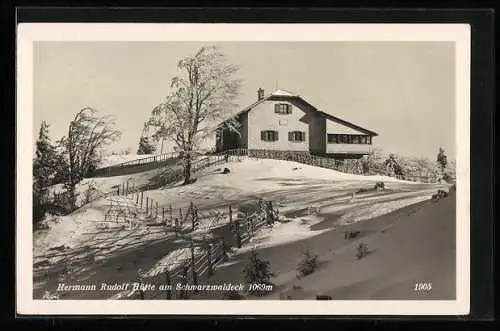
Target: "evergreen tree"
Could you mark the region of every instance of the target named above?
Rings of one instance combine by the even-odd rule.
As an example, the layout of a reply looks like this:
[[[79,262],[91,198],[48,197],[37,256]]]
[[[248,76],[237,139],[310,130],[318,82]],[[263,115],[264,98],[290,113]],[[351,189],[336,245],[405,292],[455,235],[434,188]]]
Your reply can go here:
[[[437,157],[437,161],[440,165],[442,170],[444,171],[445,170],[448,163],[447,158],[447,157],[443,148],[439,148],[439,151]]]
[[[449,179],[449,175],[447,172],[447,168],[448,162],[447,157],[443,148],[439,148],[439,151],[437,157],[437,162],[440,168],[440,171],[441,179],[448,181]]]
[[[44,207],[47,202],[48,188],[49,186],[54,184],[54,179],[56,176],[58,169],[58,156],[55,147],[51,144],[49,136],[49,126],[44,120],[41,124],[36,145],[36,153],[33,162],[33,220],[36,222],[42,219],[45,209]]]
[[[142,137],[140,138],[139,147],[137,153],[139,155],[149,154],[153,154],[157,148],[150,142],[148,137]]]
[[[253,249],[250,256],[247,264],[244,269],[245,279],[247,286],[252,284],[267,285],[272,285],[271,278],[275,276],[270,270],[269,261],[264,260],[259,257],[255,249]],[[262,290],[256,289],[247,289],[250,294],[257,294],[257,295],[266,293],[267,292]]]

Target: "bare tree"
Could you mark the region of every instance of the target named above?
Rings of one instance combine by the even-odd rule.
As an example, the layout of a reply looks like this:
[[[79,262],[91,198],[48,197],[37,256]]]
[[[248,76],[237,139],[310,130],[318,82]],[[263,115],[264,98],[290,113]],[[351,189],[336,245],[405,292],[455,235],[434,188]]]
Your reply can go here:
[[[203,47],[193,56],[184,57],[178,64],[178,68],[184,72],[184,77],[174,77],[171,82],[172,92],[164,101],[154,108],[148,123],[151,126],[155,127],[154,137],[158,139],[164,138],[174,143],[179,149],[182,155],[184,174],[184,184],[190,184],[192,159],[195,152],[200,146],[201,142],[211,136],[222,122],[233,132],[238,132],[239,124],[231,115],[232,111],[237,108],[234,102],[239,90],[240,81],[232,78],[238,69],[235,65],[227,64],[224,55],[215,47]]]
[[[120,137],[121,133],[113,128],[115,123],[112,117],[108,115],[100,116],[96,116],[97,110],[87,107],[79,111],[69,125],[68,136],[61,139],[59,143],[64,149],[67,159],[66,179],[65,186],[69,195],[68,200],[72,208],[76,203],[76,195],[75,190],[76,184],[82,180],[89,170],[93,169],[99,161],[101,152],[103,147],[115,141]]]

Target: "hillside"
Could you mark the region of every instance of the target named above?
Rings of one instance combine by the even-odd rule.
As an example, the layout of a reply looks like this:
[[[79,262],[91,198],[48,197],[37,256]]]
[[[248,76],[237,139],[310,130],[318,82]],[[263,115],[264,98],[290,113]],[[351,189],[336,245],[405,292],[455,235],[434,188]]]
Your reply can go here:
[[[270,231],[260,230],[252,242],[263,247],[279,245],[320,235],[333,228],[376,217],[413,204],[428,200],[438,186],[431,184],[418,184],[381,176],[363,176],[347,174],[288,161],[241,159],[219,166],[209,168],[198,174],[196,183],[185,186],[175,184],[169,187],[144,192],[144,196],[156,200],[160,208],[172,205],[176,208],[185,207],[191,202],[195,203],[201,212],[215,208],[227,209],[228,204],[236,206],[242,202],[260,197],[273,200],[280,205],[280,213],[291,219],[289,223],[278,225]],[[60,268],[67,269],[66,262],[71,259],[71,272],[74,281],[121,279],[134,279],[137,268],[128,260],[134,260],[145,271],[155,267],[156,262],[169,255],[175,247],[174,233],[166,233],[160,228],[151,228],[145,225],[134,228],[123,226],[102,229],[101,225],[110,203],[105,197],[94,201],[70,215],[55,218],[48,222],[49,229],[35,232],[33,246],[37,291],[50,290],[57,284],[54,279],[60,272]],[[158,169],[128,176],[100,178],[95,179],[103,190],[113,187],[128,179],[137,184],[150,182],[164,170]],[[321,205],[321,217],[310,217],[304,222],[305,209],[312,205]],[[133,209],[134,201],[130,198],[112,198],[120,203],[124,209]],[[154,254],[137,259],[136,252],[156,247]],[[371,189],[377,181],[384,181],[386,188],[381,191]],[[130,267],[122,267],[120,275],[116,275],[116,263]],[[226,166],[232,171],[227,175],[220,172]],[[61,245],[65,246],[62,253],[54,249]],[[358,192],[353,200],[353,192]],[[131,253],[135,258],[127,258]]]

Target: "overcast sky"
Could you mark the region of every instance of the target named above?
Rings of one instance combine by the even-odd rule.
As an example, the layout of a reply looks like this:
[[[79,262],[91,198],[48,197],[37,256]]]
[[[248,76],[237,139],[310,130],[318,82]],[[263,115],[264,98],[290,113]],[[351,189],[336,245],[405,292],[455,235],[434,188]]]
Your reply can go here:
[[[54,140],[66,134],[68,124],[77,111],[86,106],[97,108],[101,114],[114,114],[117,119],[117,128],[123,132],[121,140],[111,148],[116,151],[130,147],[136,151],[143,124],[148,118],[153,107],[162,101],[169,92],[171,78],[180,74],[176,65],[181,57],[193,54],[202,46],[218,45],[230,62],[241,66],[237,77],[244,79],[238,101],[241,108],[256,101],[258,88],[262,87],[266,94],[273,91],[276,87],[299,94],[317,108],[379,134],[374,140],[374,144],[389,152],[407,156],[426,156],[434,159],[440,146],[444,148],[449,158],[455,158],[455,77],[454,44],[441,42],[248,42],[234,43],[124,42],[42,42],[34,45],[34,131],[38,131],[41,121],[47,121]]]

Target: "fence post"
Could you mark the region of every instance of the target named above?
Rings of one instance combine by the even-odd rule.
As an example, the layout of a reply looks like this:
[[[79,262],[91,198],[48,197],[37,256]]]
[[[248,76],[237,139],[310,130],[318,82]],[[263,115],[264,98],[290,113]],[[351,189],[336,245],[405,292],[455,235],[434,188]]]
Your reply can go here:
[[[187,293],[185,288],[184,286],[188,284],[188,268],[186,264],[185,265],[184,263],[182,276],[183,280],[183,285],[184,285],[181,289],[180,294],[180,298],[182,299],[186,299],[187,297],[186,293]]]
[[[120,193],[120,186],[118,186],[117,190],[117,194],[119,197]]]
[[[191,263],[192,273],[193,283],[194,285],[198,285],[197,274],[195,264],[195,249],[194,242],[195,241],[191,240]],[[196,289],[195,292],[198,292]]]
[[[212,265],[212,244],[208,244],[208,256],[207,254],[208,260],[208,267],[207,271],[208,273],[208,277],[212,276],[213,272]]]
[[[182,210],[180,207],[179,210],[180,222],[183,223],[183,219]]]
[[[162,222],[165,223],[166,223],[165,220],[165,209],[166,208],[162,207]]]
[[[173,213],[172,206],[170,203],[169,208],[169,221],[172,222],[173,220]]]
[[[167,300],[171,300],[172,296],[171,287],[171,283],[170,274],[168,266],[167,266],[165,274],[166,278],[167,289],[166,292]]]
[[[251,217],[247,217],[246,221],[247,225],[247,234],[249,239],[251,238],[252,234],[251,226],[252,224]]]
[[[122,182],[122,195],[123,195],[127,194],[125,192],[125,184],[126,183]]]
[[[141,199],[140,205],[142,209],[143,206],[143,192],[141,192],[141,196],[140,201]]]
[[[128,195],[129,191],[129,182],[127,179],[126,186],[125,195]]]
[[[158,201],[156,201],[156,212],[155,219],[159,218],[158,217],[158,207],[159,209],[158,205]]]
[[[196,206],[193,205],[192,214],[192,228],[194,232],[198,227],[199,223],[198,217],[197,210]]]
[[[242,245],[240,232],[239,229],[239,224],[238,220],[235,220],[234,223],[235,234],[236,238],[237,246],[239,248],[241,248]]]
[[[136,205],[138,205],[139,199],[139,192],[137,192],[136,199]]]
[[[146,213],[147,215],[149,211],[148,207],[149,209],[149,197],[146,197]]]
[[[230,203],[229,208],[229,222],[232,222],[232,208]]]

